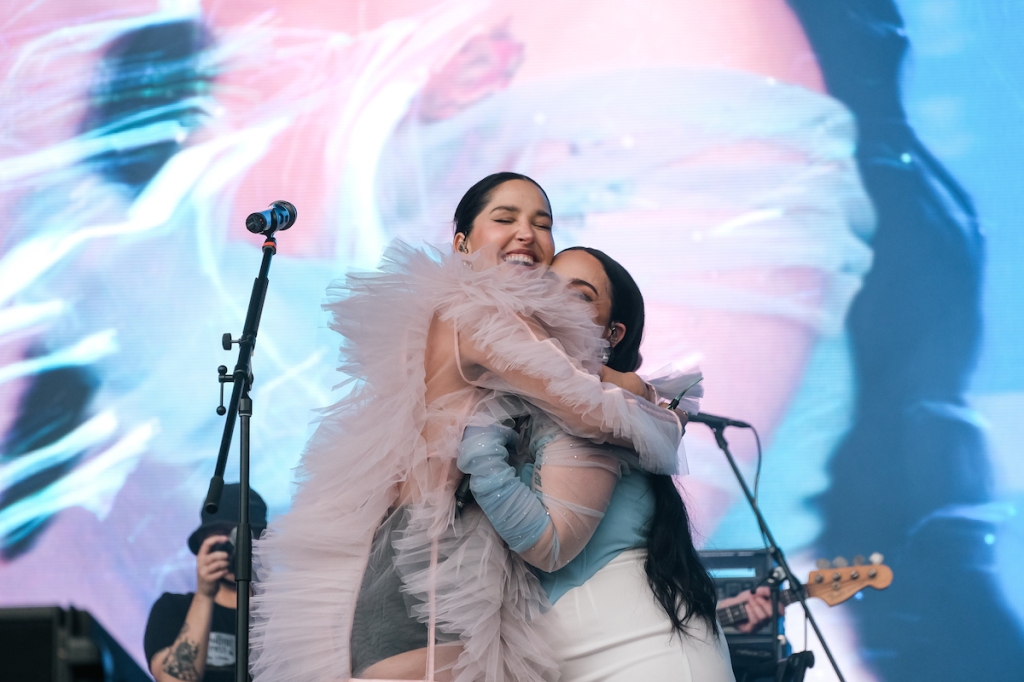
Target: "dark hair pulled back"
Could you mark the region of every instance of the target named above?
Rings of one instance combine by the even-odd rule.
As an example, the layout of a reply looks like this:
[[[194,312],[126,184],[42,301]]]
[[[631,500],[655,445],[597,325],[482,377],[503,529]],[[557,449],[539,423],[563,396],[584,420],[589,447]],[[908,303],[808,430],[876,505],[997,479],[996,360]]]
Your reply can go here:
[[[550,207],[550,201],[545,191],[536,181],[529,177],[518,173],[505,171],[493,174],[487,176],[476,183],[466,191],[456,208],[453,220],[456,234],[462,234],[468,237],[472,229],[474,220],[482,211],[487,204],[494,189],[508,181],[519,180],[530,182],[538,188]]]
[[[646,551],[645,569],[648,583],[658,602],[669,617],[675,632],[685,634],[686,624],[694,614],[705,621],[713,631],[717,632],[717,593],[714,582],[703,565],[694,544],[686,506],[671,476],[649,474],[654,502],[654,512],[646,528]],[[635,371],[641,363],[640,349],[645,319],[644,299],[633,278],[623,266],[602,251],[585,247],[572,247],[566,250],[581,250],[596,258],[602,265],[610,284],[611,320],[622,324],[627,328],[624,337],[611,351],[607,366],[621,372]]]
[[[598,260],[602,265],[610,285],[611,310],[610,314],[611,322],[618,322],[624,325],[626,330],[625,334],[618,344],[611,348],[609,358],[605,364],[610,368],[622,372],[633,372],[641,365],[640,347],[645,321],[645,309],[643,297],[633,278],[623,266],[602,251],[586,247],[570,247],[563,251],[583,251]]]

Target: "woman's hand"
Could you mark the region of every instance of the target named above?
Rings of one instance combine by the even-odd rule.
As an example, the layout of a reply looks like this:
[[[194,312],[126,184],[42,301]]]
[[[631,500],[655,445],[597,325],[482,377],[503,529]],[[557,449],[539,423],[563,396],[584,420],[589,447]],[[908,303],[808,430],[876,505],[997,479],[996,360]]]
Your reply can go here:
[[[734,597],[723,599],[718,602],[718,608],[733,606],[739,604],[744,604],[748,618],[745,622],[736,625],[736,629],[743,633],[749,633],[759,630],[772,618],[772,609],[771,594],[768,587],[763,586],[754,591],[745,591]],[[780,603],[778,608],[779,616],[785,616],[784,606]]]
[[[636,374],[632,372],[623,373],[602,365],[600,376],[601,382],[611,383],[629,392],[654,402],[658,400],[657,392]],[[680,408],[672,410],[677,417],[684,432],[688,419],[688,414]],[[663,402],[659,405],[668,408],[668,402]]]
[[[688,413],[680,408],[674,408],[673,412],[677,417],[680,421],[684,434],[685,432],[685,428],[688,422]],[[668,407],[667,403],[665,406]]]
[[[647,386],[643,380],[636,374],[632,372],[622,373],[602,365],[600,375],[601,381],[605,383],[611,383],[635,395],[639,396],[646,397],[648,392]]]

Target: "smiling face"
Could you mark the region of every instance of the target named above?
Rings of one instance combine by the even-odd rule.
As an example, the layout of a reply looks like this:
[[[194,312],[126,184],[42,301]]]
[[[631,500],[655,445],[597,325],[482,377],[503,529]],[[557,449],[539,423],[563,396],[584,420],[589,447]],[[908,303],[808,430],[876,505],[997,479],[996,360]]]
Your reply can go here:
[[[529,267],[539,264],[551,264],[554,254],[551,209],[541,190],[533,183],[523,180],[510,180],[499,185],[492,190],[484,207],[474,219],[468,236],[460,233],[456,234],[453,245],[457,251],[471,253],[485,247],[495,248],[501,260]]]
[[[554,260],[550,270],[566,281],[571,289],[591,304],[595,323],[605,329],[605,338],[608,338],[610,345],[615,346],[624,336],[625,326],[619,322],[610,320],[613,301],[611,284],[603,265],[597,258],[582,250],[567,250],[560,253]]]

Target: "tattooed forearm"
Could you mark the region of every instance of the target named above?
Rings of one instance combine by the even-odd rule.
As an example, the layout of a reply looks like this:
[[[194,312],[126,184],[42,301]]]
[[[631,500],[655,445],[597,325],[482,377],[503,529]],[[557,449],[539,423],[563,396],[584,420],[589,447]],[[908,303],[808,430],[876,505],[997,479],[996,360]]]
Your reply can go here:
[[[197,644],[186,639],[179,642],[177,646],[169,653],[165,660],[163,669],[166,674],[186,682],[197,682],[200,678],[195,666],[199,648]]]
[[[199,652],[199,644],[189,640],[185,635],[188,630],[187,622],[183,627],[176,642],[171,651],[169,651],[164,661],[163,669],[164,673],[184,682],[199,682],[200,674],[195,667]]]

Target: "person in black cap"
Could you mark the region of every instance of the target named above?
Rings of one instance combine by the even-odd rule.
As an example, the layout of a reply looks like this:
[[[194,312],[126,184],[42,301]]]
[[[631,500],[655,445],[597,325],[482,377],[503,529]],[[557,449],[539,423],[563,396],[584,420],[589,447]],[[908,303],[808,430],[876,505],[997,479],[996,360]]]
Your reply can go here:
[[[235,678],[235,638],[237,595],[233,569],[232,532],[237,530],[240,491],[238,483],[224,486],[220,507],[216,515],[202,511],[200,525],[189,537],[188,546],[196,556],[197,589],[195,593],[183,594],[164,593],[152,607],[144,636],[144,648],[151,672],[157,682],[232,682]],[[250,494],[249,514],[253,537],[258,537],[267,526],[267,507],[259,494],[252,490]]]

